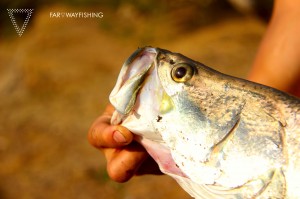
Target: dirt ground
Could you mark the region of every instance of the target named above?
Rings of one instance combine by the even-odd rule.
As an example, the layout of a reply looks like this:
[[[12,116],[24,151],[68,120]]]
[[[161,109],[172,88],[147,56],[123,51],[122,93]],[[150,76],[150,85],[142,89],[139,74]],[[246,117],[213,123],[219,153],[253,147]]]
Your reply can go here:
[[[117,75],[123,62],[137,47],[147,45],[156,46],[181,53],[223,72],[240,77],[246,77],[257,49],[258,44],[265,29],[265,24],[256,18],[237,14],[227,15],[212,23],[184,31],[177,24],[181,19],[177,13],[142,16],[129,4],[115,10],[102,7],[86,7],[82,8],[59,5],[35,9],[33,19],[20,38],[13,29],[10,36],[1,39],[0,48],[0,186],[0,198],[6,199],[57,198],[148,199],[158,199],[169,198],[178,199],[191,198],[168,176],[149,176],[135,177],[127,183],[119,184],[110,180],[106,173],[106,163],[102,154],[87,143],[87,132],[91,123],[103,110],[108,101],[108,96],[116,80]],[[50,18],[50,12],[81,12],[84,11],[101,11],[104,15],[102,19]]]

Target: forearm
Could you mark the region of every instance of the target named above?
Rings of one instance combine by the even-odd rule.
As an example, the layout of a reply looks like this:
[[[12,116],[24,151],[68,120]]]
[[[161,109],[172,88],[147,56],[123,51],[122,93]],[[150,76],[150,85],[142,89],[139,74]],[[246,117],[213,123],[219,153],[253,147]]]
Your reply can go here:
[[[280,0],[276,1],[271,21],[268,27],[260,46],[251,71],[248,79],[283,90],[288,91],[290,87],[294,85],[300,76],[300,5],[300,1],[290,0]]]

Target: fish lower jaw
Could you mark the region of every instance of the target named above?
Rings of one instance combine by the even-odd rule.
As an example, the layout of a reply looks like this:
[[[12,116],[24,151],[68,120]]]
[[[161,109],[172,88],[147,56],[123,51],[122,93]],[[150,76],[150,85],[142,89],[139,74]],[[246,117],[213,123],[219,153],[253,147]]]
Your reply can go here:
[[[113,125],[118,125],[122,123],[123,121],[127,116],[124,114],[122,114],[116,110],[112,113],[114,114],[112,115],[110,123]]]
[[[146,150],[159,166],[160,170],[164,173],[171,176],[175,176],[187,178],[186,174],[181,171],[174,161],[171,154],[170,150],[167,148],[162,144],[153,141],[148,139],[143,138],[139,136],[135,136],[135,140],[139,142]]]

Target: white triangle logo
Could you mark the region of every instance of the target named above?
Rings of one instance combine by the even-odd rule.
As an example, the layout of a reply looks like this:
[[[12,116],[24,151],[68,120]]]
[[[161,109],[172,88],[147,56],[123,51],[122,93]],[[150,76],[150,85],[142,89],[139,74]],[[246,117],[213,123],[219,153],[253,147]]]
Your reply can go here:
[[[18,33],[19,37],[21,37],[28,23],[32,13],[34,9],[7,9],[8,11],[9,16],[17,33]],[[18,25],[14,16],[14,13],[27,13],[26,18],[21,28]]]

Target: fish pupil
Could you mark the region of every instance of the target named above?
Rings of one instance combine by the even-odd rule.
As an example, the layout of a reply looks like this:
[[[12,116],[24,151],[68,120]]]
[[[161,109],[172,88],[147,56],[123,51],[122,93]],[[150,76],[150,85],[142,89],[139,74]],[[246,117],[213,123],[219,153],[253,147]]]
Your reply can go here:
[[[187,69],[183,67],[180,67],[176,69],[175,74],[177,78],[182,78],[186,75],[187,71]]]

